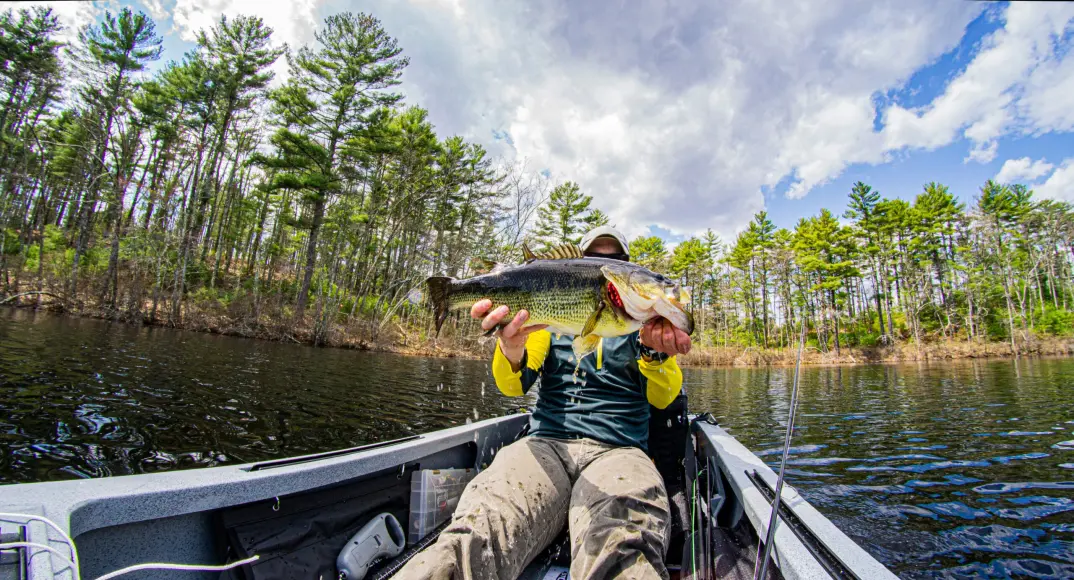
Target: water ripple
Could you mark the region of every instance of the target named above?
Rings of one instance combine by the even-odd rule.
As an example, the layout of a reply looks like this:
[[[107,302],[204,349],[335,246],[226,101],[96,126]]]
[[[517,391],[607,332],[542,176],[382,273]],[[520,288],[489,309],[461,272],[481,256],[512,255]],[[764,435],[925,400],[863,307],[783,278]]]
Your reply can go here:
[[[1074,490],[1074,481],[1063,481],[1059,482],[1025,482],[1009,483],[999,482],[986,484],[973,488],[974,492],[986,494],[996,494],[1018,492],[1033,489],[1057,489]]]
[[[334,449],[411,435],[504,413],[535,401],[535,390],[525,400],[502,397],[494,387],[487,362],[429,359],[312,348],[0,310],[0,483],[109,476],[241,463]],[[848,535],[903,578],[1074,578],[1074,454],[1074,396],[1074,358],[850,367],[812,367],[803,370],[799,420],[788,468],[789,482]],[[711,411],[730,432],[770,464],[778,467],[788,406],[791,369],[684,369],[692,412]]]
[[[791,475],[789,480],[803,495],[867,550],[904,578],[1074,578],[1074,485],[1069,481],[1074,465],[1072,432],[1074,404],[1069,385],[1074,384],[1074,359],[1002,361],[807,369],[803,376],[799,418],[805,429],[796,431],[791,465],[796,469],[824,470],[824,477]],[[754,387],[768,383],[787,384],[785,369],[749,369],[729,371],[686,371],[701,388],[702,406],[710,410],[750,449],[779,449],[789,396],[785,389]],[[778,467],[778,451],[768,451],[766,461]],[[697,409],[697,388],[690,393]]]

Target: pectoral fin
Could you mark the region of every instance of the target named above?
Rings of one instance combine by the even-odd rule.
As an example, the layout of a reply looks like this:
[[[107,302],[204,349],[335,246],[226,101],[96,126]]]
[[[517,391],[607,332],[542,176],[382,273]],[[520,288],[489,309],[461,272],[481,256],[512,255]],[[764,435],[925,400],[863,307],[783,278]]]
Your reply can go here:
[[[587,320],[579,336],[584,337],[588,336],[595,330],[605,306],[604,300],[602,300]]]
[[[572,343],[575,359],[579,363],[587,355],[596,351],[602,338],[593,334],[586,336],[577,336]]]

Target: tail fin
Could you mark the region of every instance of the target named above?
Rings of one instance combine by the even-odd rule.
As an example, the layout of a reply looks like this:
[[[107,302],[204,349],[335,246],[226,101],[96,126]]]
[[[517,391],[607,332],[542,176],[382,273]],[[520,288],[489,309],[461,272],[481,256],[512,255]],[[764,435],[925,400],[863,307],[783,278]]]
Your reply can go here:
[[[435,276],[426,280],[429,292],[429,299],[434,309],[436,333],[438,336],[442,326],[449,313],[449,307],[450,285],[453,280],[451,277]]]

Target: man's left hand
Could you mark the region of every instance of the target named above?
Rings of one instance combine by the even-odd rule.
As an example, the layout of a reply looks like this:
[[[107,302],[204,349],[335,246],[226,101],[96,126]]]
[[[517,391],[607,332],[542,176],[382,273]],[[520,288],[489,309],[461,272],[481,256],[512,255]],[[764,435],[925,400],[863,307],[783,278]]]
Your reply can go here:
[[[686,354],[691,350],[691,339],[689,335],[676,327],[669,321],[663,318],[656,318],[645,324],[640,331],[640,339],[643,344],[656,351],[665,353],[669,355]]]

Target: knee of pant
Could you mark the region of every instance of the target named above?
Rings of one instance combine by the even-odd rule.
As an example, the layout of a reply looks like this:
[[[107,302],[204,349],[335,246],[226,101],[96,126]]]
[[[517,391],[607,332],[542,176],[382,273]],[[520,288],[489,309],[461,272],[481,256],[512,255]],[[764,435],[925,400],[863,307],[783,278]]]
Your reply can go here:
[[[571,500],[570,521],[573,533],[599,535],[604,531],[616,528],[632,528],[637,531],[646,531],[666,534],[671,521],[670,507],[661,477],[654,468],[649,469],[643,468],[638,470],[626,469],[619,473],[603,471],[584,473],[575,484]]]

